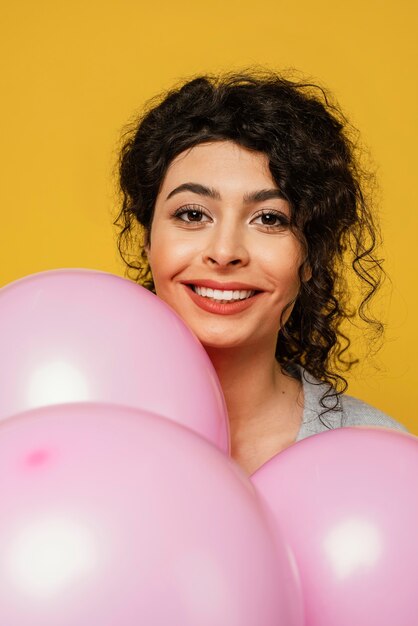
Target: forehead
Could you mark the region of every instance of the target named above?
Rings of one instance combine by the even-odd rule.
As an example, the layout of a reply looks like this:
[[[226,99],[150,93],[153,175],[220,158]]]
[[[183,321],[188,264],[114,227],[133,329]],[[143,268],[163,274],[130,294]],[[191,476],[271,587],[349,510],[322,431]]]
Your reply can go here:
[[[218,141],[199,144],[182,152],[173,159],[168,168],[161,188],[161,192],[169,191],[168,187],[187,181],[191,181],[232,188],[239,186],[252,187],[257,184],[263,185],[276,186],[269,169],[269,161],[267,155],[261,152],[250,150],[231,141]]]

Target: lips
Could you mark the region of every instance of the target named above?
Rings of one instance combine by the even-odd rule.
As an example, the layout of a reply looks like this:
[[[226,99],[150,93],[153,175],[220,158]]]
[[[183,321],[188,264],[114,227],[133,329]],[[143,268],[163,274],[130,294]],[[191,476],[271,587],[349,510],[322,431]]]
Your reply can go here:
[[[227,303],[216,302],[216,301],[199,295],[194,291],[189,283],[184,283],[186,291],[193,302],[200,308],[207,312],[218,315],[224,315],[228,316],[240,313],[253,306],[258,299],[263,297],[261,291],[248,298],[241,300],[232,301]]]

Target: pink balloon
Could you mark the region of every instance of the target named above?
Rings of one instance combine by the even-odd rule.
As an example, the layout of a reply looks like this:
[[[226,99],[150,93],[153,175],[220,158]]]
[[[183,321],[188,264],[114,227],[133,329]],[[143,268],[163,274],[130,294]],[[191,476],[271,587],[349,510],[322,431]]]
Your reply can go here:
[[[229,453],[229,431],[225,402],[218,379],[209,357],[195,336],[173,310],[159,298],[141,286],[115,275],[86,269],[61,269],[31,275],[8,285],[0,290],[0,419],[37,407],[70,402],[107,402],[145,409],[176,421],[194,430],[224,451]]]
[[[418,623],[418,535],[418,438],[386,428],[344,428],[330,431],[304,439],[276,456],[259,469],[251,478],[273,514],[278,532],[283,533],[293,549],[299,566],[306,613],[305,626],[410,626]]]
[[[0,424],[0,624],[7,626],[256,626],[301,626],[301,601],[299,584],[286,546],[282,543],[280,559],[274,551],[274,537],[254,488],[237,464],[187,428],[143,411],[109,405],[69,404],[36,409],[14,417]]]

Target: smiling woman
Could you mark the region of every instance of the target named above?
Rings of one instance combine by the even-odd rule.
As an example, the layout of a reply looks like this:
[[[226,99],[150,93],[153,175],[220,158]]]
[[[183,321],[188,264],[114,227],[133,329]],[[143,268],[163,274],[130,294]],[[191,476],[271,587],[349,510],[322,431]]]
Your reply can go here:
[[[341,331],[341,323],[356,314],[379,334],[382,326],[368,315],[367,306],[379,285],[382,269],[374,254],[376,230],[365,192],[368,179],[357,164],[349,124],[321,88],[287,80],[273,72],[260,70],[220,76],[200,76],[150,102],[147,110],[124,142],[120,163],[120,183],[124,202],[115,223],[120,228],[119,249],[135,279],[158,295],[180,315],[198,337],[213,362],[224,392],[230,421],[232,455],[250,474],[273,455],[306,436],[345,425],[378,425],[404,429],[401,425],[371,406],[343,394],[348,386],[342,374],[354,364],[356,356],[347,357],[350,341]],[[363,291],[355,308],[344,269],[351,266]],[[134,233],[139,225],[144,238],[136,249]]]
[[[251,151],[231,141],[218,141],[198,145],[175,158],[170,164],[156,201],[149,241],[145,246],[157,294],[177,311],[194,331],[213,359],[217,359],[214,349],[227,348],[261,350],[262,346],[273,353],[283,314],[288,317],[300,287],[299,268],[303,260],[301,244],[290,228],[290,206],[276,187],[269,171],[267,158],[263,153]],[[181,180],[199,181],[199,187],[184,188]],[[271,200],[261,200],[267,195]]]

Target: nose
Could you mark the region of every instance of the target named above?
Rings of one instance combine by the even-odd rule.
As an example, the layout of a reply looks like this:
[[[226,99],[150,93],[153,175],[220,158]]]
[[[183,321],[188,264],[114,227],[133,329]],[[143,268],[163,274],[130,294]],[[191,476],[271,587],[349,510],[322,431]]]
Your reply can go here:
[[[245,236],[241,229],[235,225],[231,224],[218,225],[218,226],[212,230],[205,249],[203,253],[203,259],[206,264],[211,265],[216,265],[222,267],[247,265],[249,259],[249,253],[248,246],[245,241]]]

